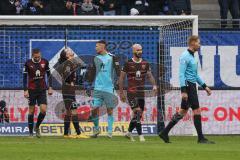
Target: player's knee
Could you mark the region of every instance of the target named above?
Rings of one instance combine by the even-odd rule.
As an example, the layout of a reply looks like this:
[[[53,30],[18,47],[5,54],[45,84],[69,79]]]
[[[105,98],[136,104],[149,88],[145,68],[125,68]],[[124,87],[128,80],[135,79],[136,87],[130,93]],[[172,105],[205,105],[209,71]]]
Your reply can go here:
[[[66,111],[66,115],[69,116],[71,116],[71,110],[67,109]]]
[[[174,114],[172,118],[172,122],[174,123],[178,123],[178,121],[179,121],[185,116],[179,112],[179,113]]]
[[[43,114],[46,114],[47,109],[46,108],[42,108],[41,110],[40,108],[40,112]]]
[[[71,115],[67,115],[67,113],[64,117],[64,121],[67,122],[71,121],[70,120]]]
[[[34,115],[34,112],[29,111],[28,115]]]
[[[199,107],[198,109],[194,109],[193,112],[194,115],[200,115],[201,113],[201,109]]]
[[[34,107],[29,107],[29,114],[32,115],[34,114]]]
[[[72,110],[71,111],[72,116],[73,115],[77,115],[77,111],[78,110],[74,109]]]
[[[187,114],[188,110],[184,109],[181,109],[179,112],[179,114],[183,116],[183,117]]]
[[[133,110],[134,113],[141,112],[142,112],[141,108],[139,107],[135,108]]]
[[[112,109],[108,109],[107,112],[109,116],[112,116],[113,114],[113,110]]]
[[[99,111],[98,108],[96,108],[91,111],[93,116],[95,117],[98,116]]]
[[[44,113],[45,112],[47,111],[47,105],[43,104],[40,106],[40,112]]]

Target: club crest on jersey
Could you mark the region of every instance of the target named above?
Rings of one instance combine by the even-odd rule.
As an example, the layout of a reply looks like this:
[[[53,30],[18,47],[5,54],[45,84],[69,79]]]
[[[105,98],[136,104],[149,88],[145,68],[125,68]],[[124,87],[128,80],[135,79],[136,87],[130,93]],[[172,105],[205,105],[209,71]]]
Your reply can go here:
[[[41,67],[44,68],[45,66],[45,64],[41,64]]]

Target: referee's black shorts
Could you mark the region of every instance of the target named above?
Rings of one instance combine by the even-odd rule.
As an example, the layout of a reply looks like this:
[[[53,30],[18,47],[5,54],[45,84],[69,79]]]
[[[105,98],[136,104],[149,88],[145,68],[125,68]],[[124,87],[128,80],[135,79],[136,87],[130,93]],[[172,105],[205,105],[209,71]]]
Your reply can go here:
[[[181,105],[181,109],[188,110],[189,108],[189,107],[193,109],[191,110],[194,110],[199,108],[199,102],[198,98],[197,89],[196,83],[193,83],[188,81],[186,82],[187,84],[187,93],[188,97],[187,101],[182,99]]]

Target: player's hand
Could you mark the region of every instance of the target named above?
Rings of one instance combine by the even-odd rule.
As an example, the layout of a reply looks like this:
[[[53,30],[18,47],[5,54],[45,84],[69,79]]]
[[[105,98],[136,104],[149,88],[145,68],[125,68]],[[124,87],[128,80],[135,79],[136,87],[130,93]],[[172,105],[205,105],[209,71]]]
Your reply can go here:
[[[126,102],[126,98],[123,92],[120,92],[120,99],[122,102]]]
[[[99,3],[103,5],[105,4],[105,1],[104,0],[100,0]]]
[[[212,93],[211,89],[208,87],[205,88],[205,89],[207,93],[207,94],[209,97]]]
[[[153,87],[154,96],[157,96],[158,90],[157,91],[157,86],[155,84]]]
[[[186,93],[181,93],[183,101],[184,100],[188,100],[188,94]]]
[[[85,94],[89,97],[91,97],[91,89],[86,89],[85,92]]]
[[[25,98],[29,98],[29,93],[27,89],[25,92],[24,90],[24,96]]]
[[[52,87],[49,87],[48,91],[48,95],[52,95],[53,93]]]
[[[4,118],[5,122],[9,123],[10,122],[9,117],[9,113],[4,113]]]
[[[114,8],[114,4],[112,2],[109,6],[110,9]]]

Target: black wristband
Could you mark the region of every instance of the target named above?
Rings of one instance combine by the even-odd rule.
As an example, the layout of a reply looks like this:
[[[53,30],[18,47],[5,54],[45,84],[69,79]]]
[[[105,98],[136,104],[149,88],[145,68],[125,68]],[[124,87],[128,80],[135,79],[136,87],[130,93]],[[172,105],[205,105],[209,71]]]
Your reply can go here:
[[[188,87],[185,86],[181,87],[181,93],[187,93],[187,88]]]
[[[202,86],[203,89],[206,89],[207,85],[204,83]]]

